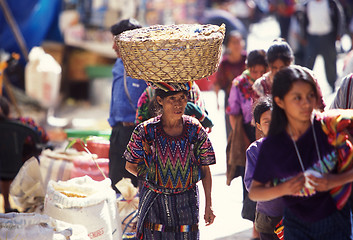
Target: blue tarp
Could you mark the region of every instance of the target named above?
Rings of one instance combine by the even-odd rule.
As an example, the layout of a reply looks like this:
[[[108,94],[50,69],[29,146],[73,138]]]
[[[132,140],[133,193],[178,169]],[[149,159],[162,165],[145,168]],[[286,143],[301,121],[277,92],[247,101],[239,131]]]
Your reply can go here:
[[[7,3],[11,11],[13,16],[17,23],[26,43],[28,51],[35,46],[40,46],[44,39],[62,42],[62,37],[60,34],[58,26],[58,19],[62,6],[62,0],[27,0],[21,1],[5,0]],[[22,54],[20,48],[8,23],[7,22],[1,9],[0,10],[0,48],[10,53],[15,52]],[[21,58],[23,62],[23,55]]]

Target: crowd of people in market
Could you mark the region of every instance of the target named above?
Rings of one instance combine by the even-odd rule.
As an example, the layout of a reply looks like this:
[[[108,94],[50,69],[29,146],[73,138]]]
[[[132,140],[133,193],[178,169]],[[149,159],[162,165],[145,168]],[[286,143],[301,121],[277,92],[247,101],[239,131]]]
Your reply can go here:
[[[289,43],[283,38],[274,39],[268,50],[258,49],[245,53],[243,35],[238,31],[230,31],[226,43],[226,50],[216,74],[215,91],[224,90],[226,113],[229,119],[227,155],[227,184],[230,184],[233,178],[241,176],[244,182],[242,217],[254,222],[253,239],[278,239],[279,235],[284,233],[285,239],[351,239],[351,222],[349,202],[351,174],[352,146],[349,139],[352,126],[352,111],[324,111],[326,106],[318,81],[310,68],[295,64],[295,55]],[[196,182],[202,179],[206,201],[204,218],[207,225],[213,223],[215,216],[212,211],[211,176],[209,165],[216,162],[211,142],[206,135],[213,125],[196,124],[186,115],[196,116],[201,124],[207,114],[199,95],[196,82],[184,84],[178,83],[150,84],[136,103],[136,110],[132,104],[133,99],[126,94],[120,107],[131,109],[131,119],[137,118],[133,121],[122,121],[111,127],[120,129],[114,137],[120,140],[126,130],[124,144],[128,144],[124,154],[115,163],[111,157],[111,164],[120,164],[126,161],[126,170],[142,181],[135,185],[140,187],[140,199],[137,235],[145,239],[197,239],[198,207]],[[351,94],[351,85],[345,87],[352,77],[351,74],[344,77],[334,102],[351,103],[350,95],[340,96],[340,94]],[[120,91],[129,92],[123,85],[128,79],[123,70],[115,73],[115,84],[121,83]],[[337,29],[332,23],[329,28],[313,35],[337,34]],[[128,30],[139,28],[138,23],[126,20]],[[333,92],[335,88],[336,72],[333,81],[328,80]],[[188,104],[198,105],[198,111],[190,111]],[[339,141],[333,140],[331,136],[345,136]],[[339,107],[333,103],[331,108],[349,108],[346,106]],[[180,167],[191,169],[183,174]],[[122,61],[118,57],[117,64],[123,67]],[[182,227],[187,226],[187,230],[175,230]],[[111,33],[118,35],[125,30]],[[111,108],[111,119],[115,109]],[[328,37],[335,43],[336,38]],[[316,57],[316,52],[308,55]],[[184,206],[183,202],[188,202],[188,207]],[[122,28],[123,22],[117,24]],[[136,87],[141,84],[130,84]],[[113,92],[112,96],[120,96]],[[329,45],[325,44],[326,52]],[[314,23],[308,25],[308,30]],[[121,109],[117,112],[127,112]],[[117,103],[117,99],[111,103]]]
[[[350,239],[351,234],[350,213],[348,195],[335,195],[335,191],[350,192],[350,172],[341,169],[341,163],[350,164],[352,147],[348,139],[349,133],[343,133],[338,115],[346,120],[351,119],[351,112],[325,112],[325,103],[317,79],[312,71],[313,61],[302,66],[296,65],[295,53],[289,43],[283,38],[275,39],[267,50],[257,49],[246,54],[244,36],[240,31],[233,30],[229,32],[225,42],[226,50],[216,74],[214,88],[217,94],[222,89],[225,93],[226,118],[229,125],[228,129],[227,164],[227,185],[234,177],[241,176],[244,180],[242,217],[254,222],[253,238],[266,239],[277,239],[279,232],[275,233],[276,227],[279,223],[286,239]],[[140,199],[138,235],[146,239],[160,238],[191,239],[197,238],[192,229],[196,231],[198,220],[197,214],[193,208],[198,205],[195,199],[195,186],[184,179],[189,179],[195,169],[190,171],[188,177],[181,174],[177,178],[171,177],[179,174],[179,164],[187,164],[179,157],[187,154],[187,148],[182,142],[188,143],[186,131],[190,131],[189,125],[186,115],[197,116],[184,108],[191,103],[196,104],[194,87],[170,84],[167,88],[163,86],[148,86],[137,104],[137,122],[123,122],[125,129],[131,128],[126,138],[127,148],[122,161],[126,160],[126,170],[142,180]],[[321,49],[316,39],[311,45],[308,37],[308,55],[304,59],[315,58],[319,54],[330,52],[331,45],[335,53],[328,57],[324,56],[328,82],[334,92],[337,75],[336,66],[330,78],[332,65],[329,61],[336,62],[336,40],[339,36],[338,26],[343,26],[336,15],[332,23],[328,2],[318,1],[307,5],[306,19],[312,21],[306,30],[315,29],[310,33],[313,38],[327,36],[328,40]],[[205,155],[194,157],[202,159],[198,167],[204,187],[206,203],[204,218],[207,224],[211,224],[216,216],[212,213],[211,186],[211,175],[207,166],[215,163],[211,142],[199,139],[203,144]],[[321,6],[327,13],[328,24],[324,25],[326,29],[319,30],[314,13]],[[352,102],[350,96],[340,97],[339,93],[349,93],[351,86],[341,87],[334,101]],[[343,134],[348,137],[340,143],[333,143],[329,136],[336,134]],[[184,205],[177,207],[177,202],[192,201],[186,214]],[[203,105],[199,103],[200,116],[208,116]],[[174,229],[188,224],[188,233]],[[129,97],[125,97],[125,104],[120,105],[130,108]],[[349,74],[341,84],[346,84],[352,78]],[[124,82],[124,72],[120,71],[120,81]],[[348,129],[352,127],[352,123],[344,125]],[[131,111],[131,117],[136,116],[136,111]],[[262,144],[274,144],[265,148]],[[190,156],[188,165],[194,162]],[[336,231],[339,226],[343,231]],[[157,116],[146,121],[153,115]],[[161,209],[168,209],[167,213]],[[156,110],[163,109],[162,113]]]
[[[267,49],[253,49],[246,41],[250,23],[240,23],[245,28],[226,28],[222,56],[211,87],[217,96],[217,106],[224,106],[227,144],[224,148],[227,163],[226,184],[230,185],[233,179],[238,177],[242,178],[243,202],[241,217],[253,222],[252,239],[308,239],[352,239],[352,206],[351,193],[353,178],[353,109],[353,76],[349,58],[345,62],[344,76],[338,76],[337,64],[337,42],[343,34],[353,32],[353,10],[350,1],[314,0],[301,4],[288,0],[271,0],[268,9],[275,14],[280,27],[280,36],[272,41]],[[217,213],[213,211],[211,165],[216,164],[216,155],[209,136],[214,124],[207,110],[197,81],[179,82],[149,82],[131,77],[127,74],[119,47],[116,40],[123,32],[143,28],[137,20],[132,18],[122,20],[111,26],[112,46],[117,58],[112,70],[113,76],[110,109],[108,121],[111,129],[109,156],[109,177],[113,189],[119,194],[116,184],[124,178],[130,178],[134,186],[138,188],[139,204],[137,214],[136,238],[141,239],[199,239],[199,182],[201,182],[205,200],[205,208],[200,211],[207,226],[215,222]],[[327,82],[334,97],[332,103],[326,103],[319,82],[312,69],[319,54],[323,56]],[[208,14],[203,23],[216,23],[223,20],[218,13],[224,11],[231,1],[214,1],[219,11]],[[12,177],[0,177],[0,187],[5,199],[4,204],[5,212],[14,212],[7,197]],[[0,121],[10,120],[9,105],[5,98],[0,97]],[[44,143],[49,141],[44,129],[23,118],[14,120],[35,126]],[[224,103],[218,104],[218,94],[224,92]]]

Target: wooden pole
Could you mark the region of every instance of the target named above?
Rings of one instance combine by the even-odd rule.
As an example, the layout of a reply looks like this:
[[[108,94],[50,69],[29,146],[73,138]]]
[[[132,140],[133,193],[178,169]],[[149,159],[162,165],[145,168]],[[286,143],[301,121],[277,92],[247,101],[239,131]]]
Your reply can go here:
[[[17,113],[18,117],[20,117],[22,116],[22,112],[18,105],[17,101],[12,90],[12,86],[6,77],[6,75],[5,74],[3,81],[4,79],[4,85],[8,96],[12,105],[15,109],[16,113]]]
[[[14,18],[10,9],[8,6],[6,1],[4,0],[0,0],[0,6],[4,14],[5,18],[9,25],[11,29],[14,34],[16,40],[26,61],[28,62],[28,50],[22,34],[15,19]]]

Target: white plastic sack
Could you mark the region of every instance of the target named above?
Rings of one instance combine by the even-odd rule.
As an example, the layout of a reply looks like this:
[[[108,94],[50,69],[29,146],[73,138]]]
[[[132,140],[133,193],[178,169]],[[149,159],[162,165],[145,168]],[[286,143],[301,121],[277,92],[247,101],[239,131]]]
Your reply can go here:
[[[45,199],[44,208],[44,213],[53,218],[70,223],[83,225],[86,229],[90,238],[96,240],[120,240],[122,235],[121,227],[121,223],[116,203],[116,196],[115,192],[111,187],[111,182],[109,178],[102,181],[95,181],[88,176],[84,177],[74,178],[70,180],[57,182],[53,181],[49,182]]]
[[[137,213],[139,201],[138,192],[137,188],[132,184],[130,178],[124,178],[115,185],[122,195],[118,197],[117,202],[119,210],[120,218],[122,223],[123,237],[124,238],[133,233],[136,233],[137,223]]]
[[[13,240],[34,240],[32,239],[41,240],[89,240],[86,229],[83,226],[70,224],[50,218],[49,216],[32,213],[10,213],[6,214],[0,214],[0,239]]]
[[[30,212],[37,212],[41,213],[44,205],[45,189],[43,185],[42,178],[38,161],[34,156],[25,162],[16,176],[11,185],[10,190],[10,194],[17,206]]]
[[[62,70],[61,67],[53,57],[45,52],[41,47],[33,47],[29,54],[29,61],[25,68],[25,90],[27,95],[34,98],[40,102],[42,106],[47,107],[51,107],[55,105],[57,101],[59,94],[61,78],[61,74]]]

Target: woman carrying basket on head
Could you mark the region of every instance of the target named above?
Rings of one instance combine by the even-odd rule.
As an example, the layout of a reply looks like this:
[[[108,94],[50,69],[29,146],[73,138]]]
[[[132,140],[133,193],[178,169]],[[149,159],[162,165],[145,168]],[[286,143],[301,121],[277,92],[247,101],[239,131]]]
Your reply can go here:
[[[163,113],[138,125],[135,129],[128,144],[127,149],[124,155],[127,160],[126,169],[143,180],[143,185],[140,191],[140,201],[138,215],[137,237],[141,239],[199,239],[198,223],[199,219],[199,206],[197,182],[202,180],[206,201],[204,218],[207,225],[213,224],[215,216],[212,210],[212,204],[211,193],[212,181],[210,169],[208,165],[215,164],[215,153],[206,131],[195,118],[183,114],[187,103],[187,93],[190,89],[191,83],[167,83],[172,90],[166,91],[159,88],[155,92],[157,102],[161,107]]]

